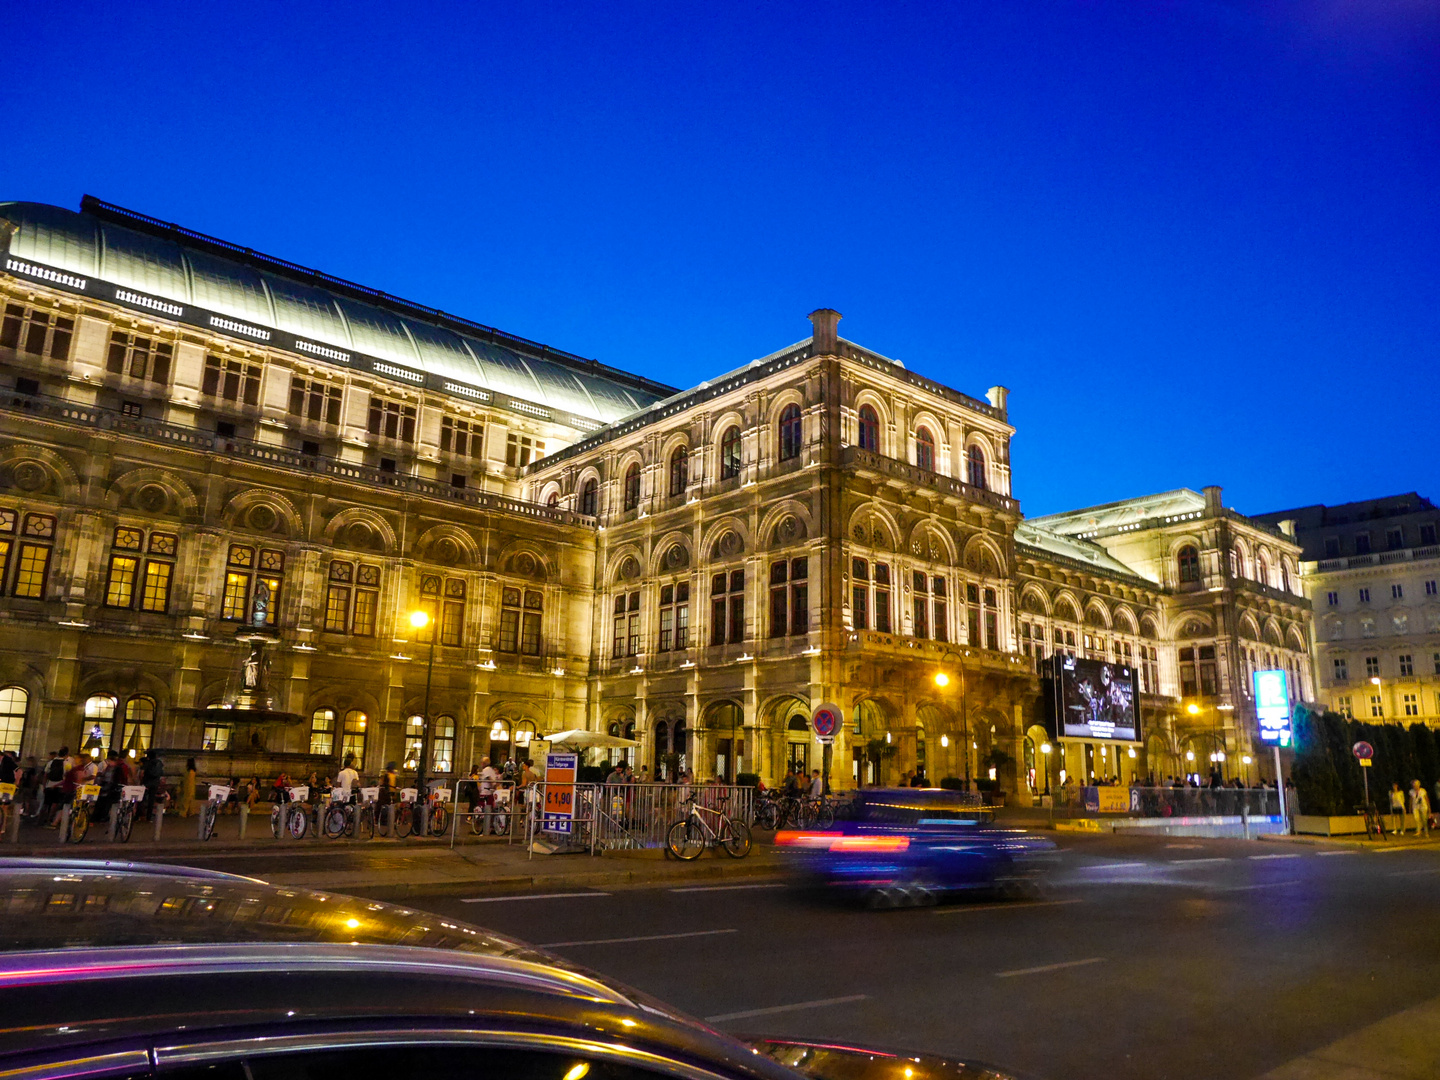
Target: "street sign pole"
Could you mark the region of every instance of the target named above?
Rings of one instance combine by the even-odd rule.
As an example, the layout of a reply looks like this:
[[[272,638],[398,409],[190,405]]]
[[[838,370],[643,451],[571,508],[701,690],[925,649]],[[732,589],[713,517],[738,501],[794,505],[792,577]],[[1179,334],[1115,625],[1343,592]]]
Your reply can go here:
[[[812,728],[822,747],[822,789],[826,792],[830,790],[829,780],[831,769],[833,742],[841,723],[841,713],[838,706],[827,702],[820,705],[813,712],[811,722]]]
[[[1286,803],[1283,776],[1281,770],[1281,763],[1278,743],[1273,746],[1275,770],[1279,800],[1279,808],[1282,821],[1287,823],[1286,827],[1288,832],[1288,818],[1286,810]]]

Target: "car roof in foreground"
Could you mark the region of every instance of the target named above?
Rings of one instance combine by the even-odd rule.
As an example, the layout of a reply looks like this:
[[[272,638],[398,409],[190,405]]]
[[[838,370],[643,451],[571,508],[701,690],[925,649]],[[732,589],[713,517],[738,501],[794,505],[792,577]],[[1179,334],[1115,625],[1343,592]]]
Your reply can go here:
[[[0,859],[0,1062],[119,1042],[154,1045],[178,1032],[312,1029],[317,1025],[432,1025],[464,1027],[487,1024],[622,1038],[685,1061],[724,1062],[732,1071],[767,1080],[794,1080],[794,1072],[663,1003],[512,938],[415,909],[211,872],[144,864],[75,860]]]

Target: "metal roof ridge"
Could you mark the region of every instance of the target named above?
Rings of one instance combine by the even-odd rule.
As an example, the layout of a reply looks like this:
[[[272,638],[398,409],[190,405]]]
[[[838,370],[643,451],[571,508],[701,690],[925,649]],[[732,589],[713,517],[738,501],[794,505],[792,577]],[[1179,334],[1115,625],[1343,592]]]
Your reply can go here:
[[[349,298],[376,305],[396,315],[421,318],[458,333],[480,334],[495,342],[593,374],[597,373],[631,384],[644,391],[668,395],[676,393],[676,388],[652,379],[472,320],[308,267],[138,212],[86,194],[81,199],[81,212],[103,221],[185,246],[189,244],[214,255],[236,261],[258,271],[272,273],[298,283],[341,293]]]

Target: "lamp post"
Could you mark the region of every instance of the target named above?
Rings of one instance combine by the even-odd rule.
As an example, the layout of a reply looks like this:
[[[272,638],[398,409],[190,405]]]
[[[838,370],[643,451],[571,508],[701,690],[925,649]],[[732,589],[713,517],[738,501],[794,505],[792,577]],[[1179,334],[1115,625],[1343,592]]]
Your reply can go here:
[[[942,665],[949,658],[954,657],[956,670],[959,674],[961,687],[961,711],[962,729],[964,741],[961,748],[964,761],[964,774],[965,790],[969,791],[971,787],[971,764],[970,760],[971,742],[968,725],[968,688],[964,670],[960,655],[952,650],[946,650],[941,659]],[[943,691],[950,683],[950,676],[944,671],[937,671],[934,676],[934,684]]]
[[[437,632],[432,626],[427,667],[427,675],[422,716],[420,752],[416,772],[416,784],[419,807],[418,834],[424,836],[428,831],[428,795],[425,786],[429,747],[429,714]],[[425,610],[412,611],[409,617],[410,624],[418,632],[433,622]]]

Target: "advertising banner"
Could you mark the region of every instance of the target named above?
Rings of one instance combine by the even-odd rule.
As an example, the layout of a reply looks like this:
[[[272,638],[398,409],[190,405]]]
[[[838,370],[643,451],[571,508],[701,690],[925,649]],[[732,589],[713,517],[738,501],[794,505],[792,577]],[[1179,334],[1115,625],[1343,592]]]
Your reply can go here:
[[[560,834],[569,834],[573,831],[575,784],[578,768],[578,755],[574,753],[548,753],[546,760],[545,793],[541,825],[542,831]]]
[[[1287,672],[1279,669],[1257,670],[1253,673],[1254,698],[1261,739],[1266,742],[1280,746],[1289,746],[1291,741],[1291,711]]]
[[[1055,670],[1058,736],[1062,738],[1088,740],[1141,741],[1134,685],[1134,670],[1131,666],[1105,661],[1075,658],[1058,652],[1054,658]]]

